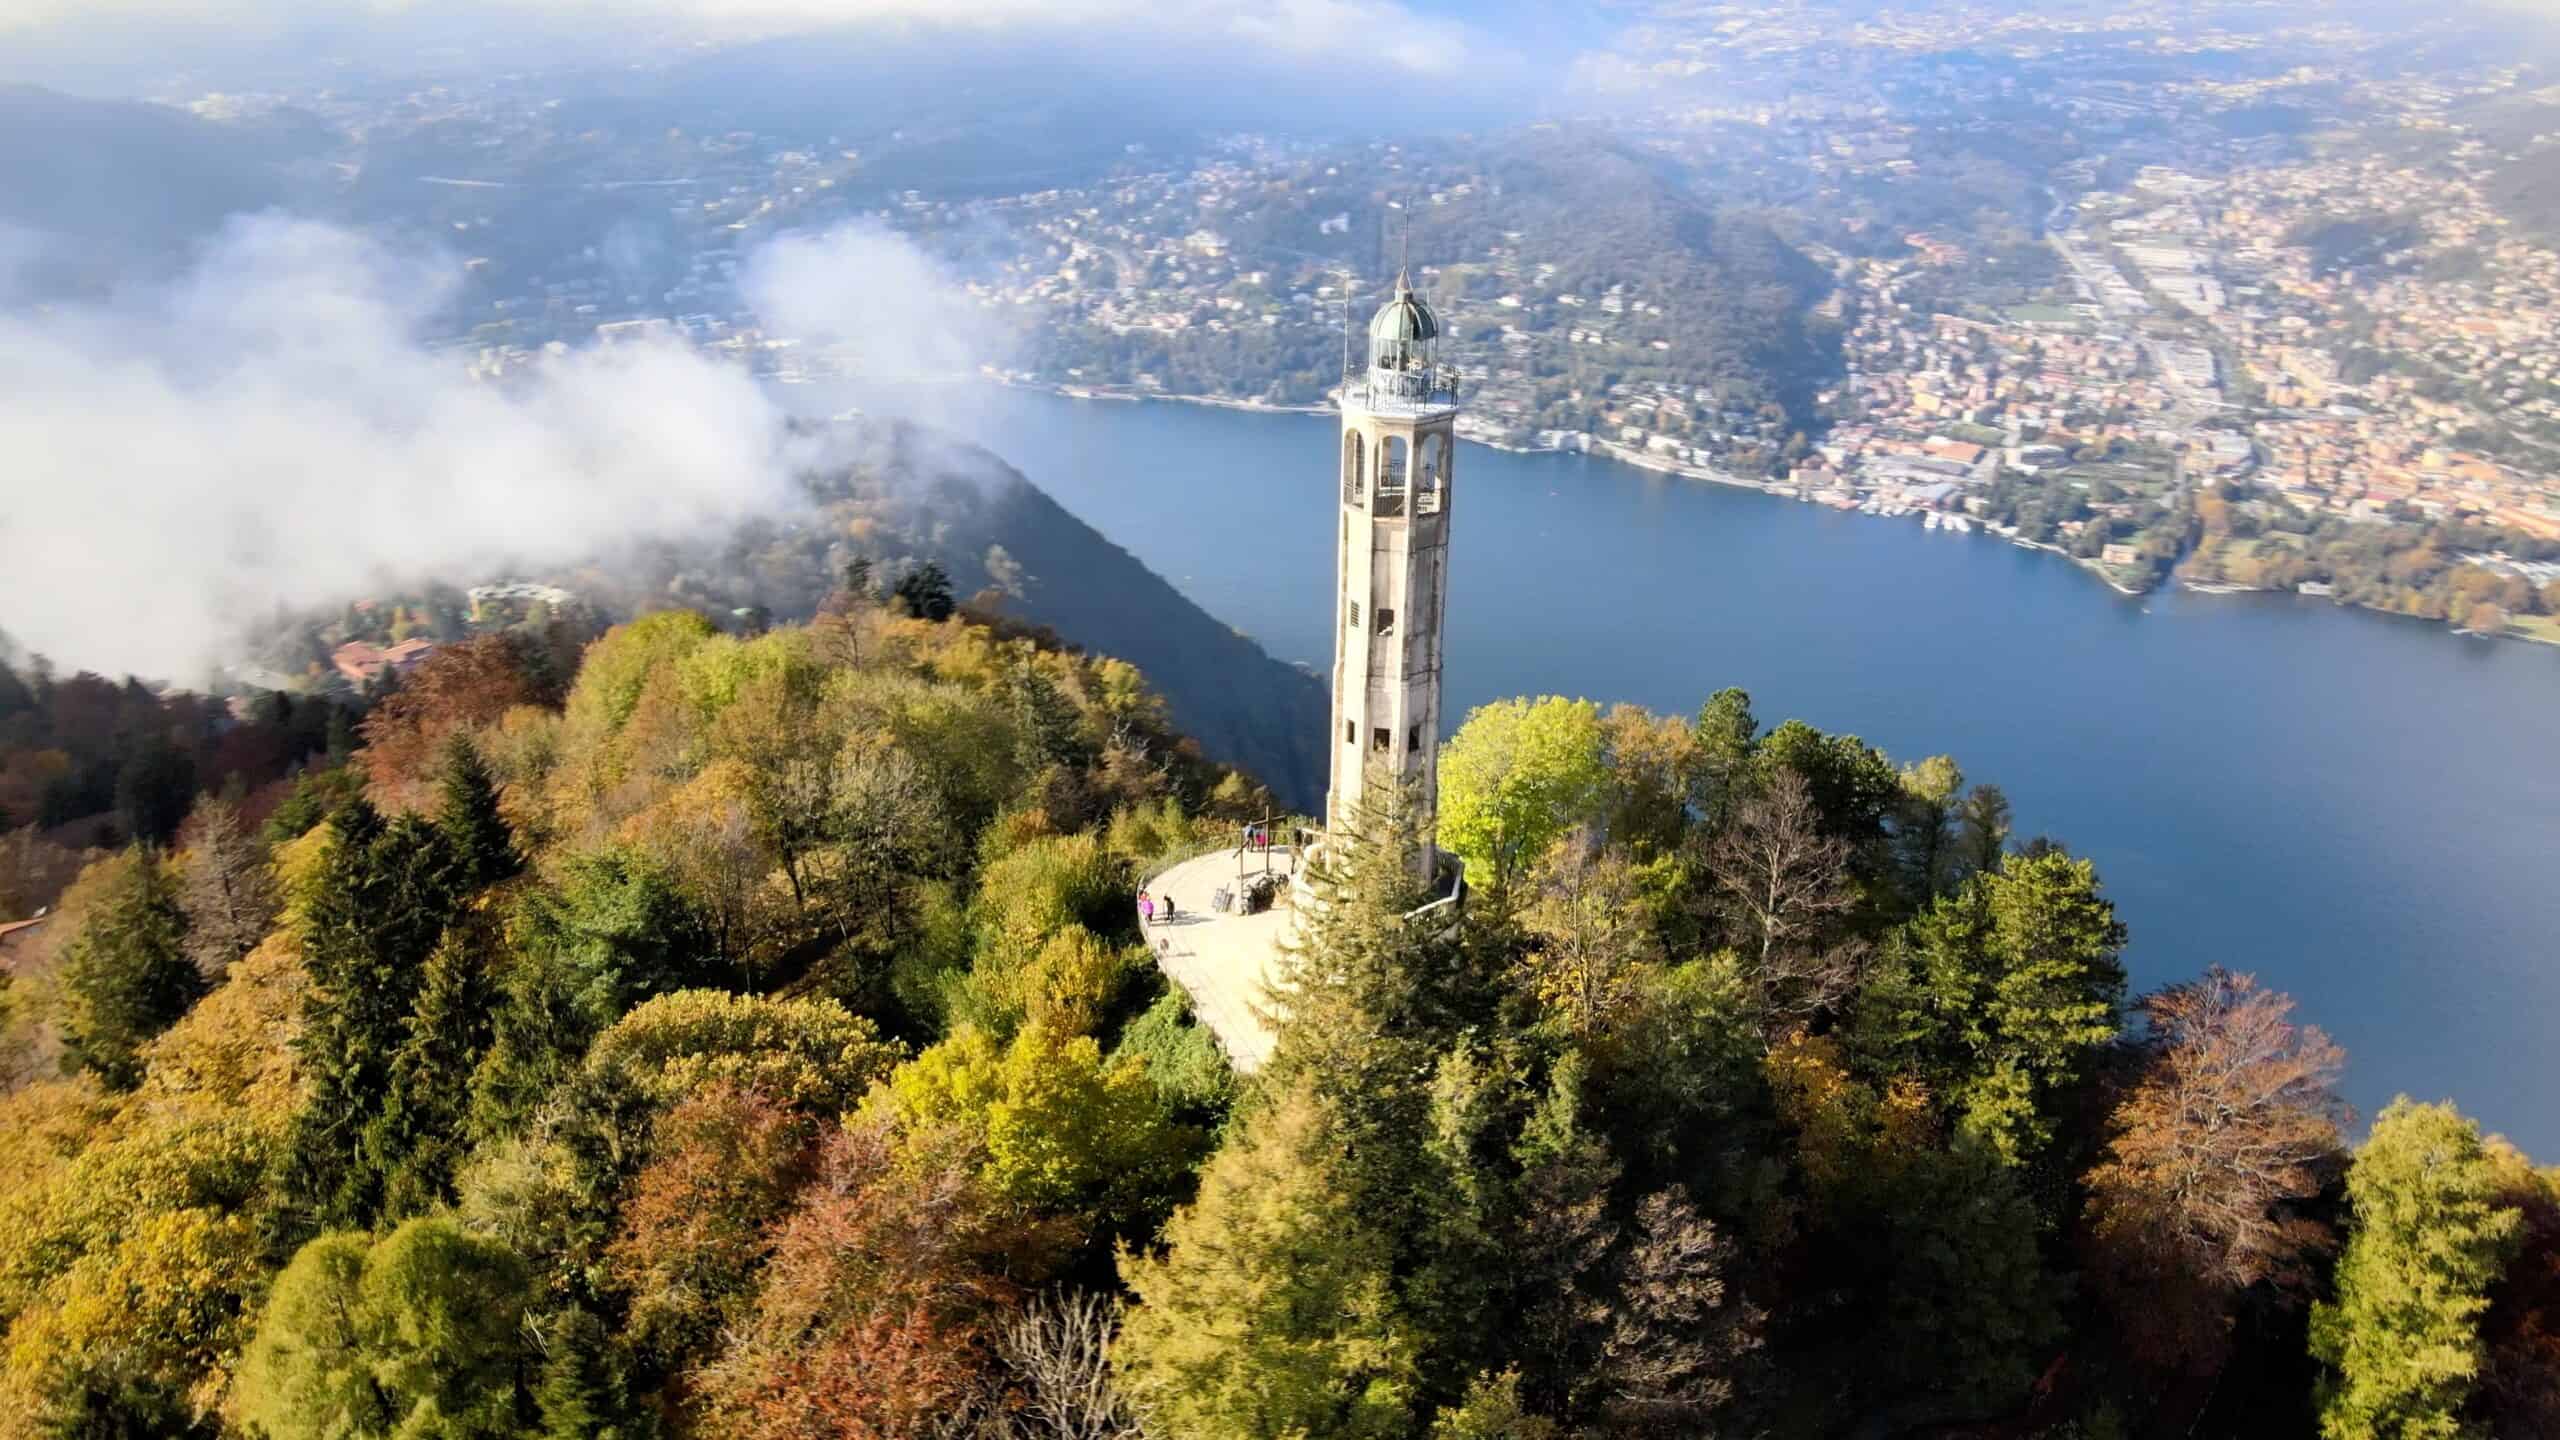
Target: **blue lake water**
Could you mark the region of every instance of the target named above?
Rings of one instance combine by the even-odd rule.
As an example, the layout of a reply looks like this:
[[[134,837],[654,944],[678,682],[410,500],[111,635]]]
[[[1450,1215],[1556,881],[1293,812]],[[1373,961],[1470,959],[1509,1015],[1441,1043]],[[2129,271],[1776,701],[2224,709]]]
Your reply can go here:
[[[1958,536],[1575,457],[1514,455],[1467,446],[1457,464],[1447,650],[1448,714],[1512,694],[1566,694],[1685,712],[1726,684],[1748,689],[1765,724],[1790,717],[1861,735],[1901,761],[1944,752],[2009,794],[2021,834],[2049,833],[2095,861],[2133,936],[2128,961],[2141,988],[2222,963],[2289,991],[2350,1052],[2349,1097],[2366,1117],[2396,1093],[2451,1099],[2547,1161],[2560,1160],[2551,1039],[2560,1029],[2560,649],[2452,636],[2446,629],[2288,597],[2118,596],[2066,560],[1982,536]],[[1330,664],[1332,420],[1176,405],[1081,402],[1023,391],[949,396],[936,418],[1001,454],[1075,513],[1281,659]]]

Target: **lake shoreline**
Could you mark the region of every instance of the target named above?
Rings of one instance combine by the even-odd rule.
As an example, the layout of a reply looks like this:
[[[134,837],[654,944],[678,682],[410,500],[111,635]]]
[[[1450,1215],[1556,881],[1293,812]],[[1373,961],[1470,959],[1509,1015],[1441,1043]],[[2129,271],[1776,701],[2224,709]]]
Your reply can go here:
[[[1800,488],[1783,481],[1754,479],[1715,469],[1670,460],[1595,437],[1579,447],[1514,444],[1461,433],[1462,442],[1513,455],[1583,455],[1656,474],[1761,493],[1802,503],[1816,503]],[[1253,413],[1322,416],[1337,413],[1332,405],[1289,405],[1222,397],[1116,390],[1033,381],[999,380],[1004,388],[1045,393],[1072,400],[1123,403],[1153,401]],[[1986,524],[1991,533],[2020,547],[2052,553],[2086,572],[2123,597],[2137,599],[2160,587],[2130,587],[2115,579],[2097,561],[2074,555],[2058,544],[2026,540]],[[2560,648],[2560,628],[2546,634],[2514,627],[2492,635],[2458,626],[2449,619],[2427,622],[2443,626],[2455,637],[2511,640]],[[2218,596],[2291,593],[2270,588],[2184,580],[2173,573],[2168,580],[2190,593]],[[2354,602],[2338,602],[2340,607],[2388,616],[2398,612]],[[1842,507],[1845,513],[1860,513],[1853,507]]]

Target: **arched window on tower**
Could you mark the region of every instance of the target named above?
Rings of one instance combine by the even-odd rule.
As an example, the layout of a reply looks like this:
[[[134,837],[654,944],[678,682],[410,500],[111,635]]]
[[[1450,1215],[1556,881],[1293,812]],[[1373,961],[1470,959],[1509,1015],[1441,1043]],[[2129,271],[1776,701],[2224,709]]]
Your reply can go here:
[[[1397,516],[1404,513],[1410,464],[1411,442],[1399,435],[1383,437],[1378,453],[1377,496],[1376,513],[1382,516]]]
[[[1424,438],[1422,442],[1420,467],[1414,491],[1413,509],[1415,514],[1430,514],[1439,512],[1444,501],[1451,444],[1443,435],[1435,433]]]
[[[1365,499],[1365,448],[1363,436],[1357,431],[1345,434],[1343,466],[1343,503],[1348,504],[1362,504]]]

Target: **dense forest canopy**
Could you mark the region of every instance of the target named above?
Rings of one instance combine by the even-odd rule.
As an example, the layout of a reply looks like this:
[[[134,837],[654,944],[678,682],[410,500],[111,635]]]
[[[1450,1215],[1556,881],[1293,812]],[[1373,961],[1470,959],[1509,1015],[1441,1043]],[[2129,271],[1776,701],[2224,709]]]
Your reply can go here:
[[[1499,1437],[1892,1434],[2543,1435],[2560,1419],[2560,1183],[2444,1105],[2394,1104],[2352,1152],[2337,1048],[2246,975],[2219,968],[2145,997],[2127,994],[2120,919],[2088,860],[2009,832],[2007,801],[1941,756],[1899,766],[1855,737],[1762,722],[1736,690],[1678,716],[1550,698],[1486,706],[1449,740],[1437,834],[1476,882],[1456,921],[1412,924],[1414,807],[1396,793],[1331,836],[1314,870],[1271,1063],[1240,1077],[1155,968],[1130,898],[1165,863],[1222,848],[1275,802],[1177,733],[1139,670],[959,607],[938,566],[889,578],[852,564],[809,625],[726,635],[695,611],[663,610],[610,630],[557,678],[525,636],[495,634],[441,648],[340,747],[316,746],[263,827],[215,790],[175,824],[87,867],[0,991],[0,1436],[527,1437]]]

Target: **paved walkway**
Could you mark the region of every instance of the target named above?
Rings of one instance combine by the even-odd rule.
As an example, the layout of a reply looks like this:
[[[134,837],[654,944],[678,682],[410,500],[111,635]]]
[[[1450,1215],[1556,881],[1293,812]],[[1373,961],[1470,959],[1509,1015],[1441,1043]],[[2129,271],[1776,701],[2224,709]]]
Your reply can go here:
[[[1283,903],[1258,915],[1218,914],[1210,903],[1218,887],[1237,887],[1238,863],[1234,850],[1221,850],[1176,865],[1149,879],[1146,888],[1155,896],[1171,895],[1176,903],[1176,919],[1147,927],[1148,939],[1166,973],[1189,993],[1197,1019],[1212,1029],[1238,1073],[1251,1074],[1269,1058],[1275,1036],[1261,1012],[1269,1005],[1268,988],[1282,964],[1293,912]],[[1282,847],[1269,853],[1274,871],[1286,875],[1290,852]],[[1249,872],[1261,864],[1256,857],[1247,861]]]

